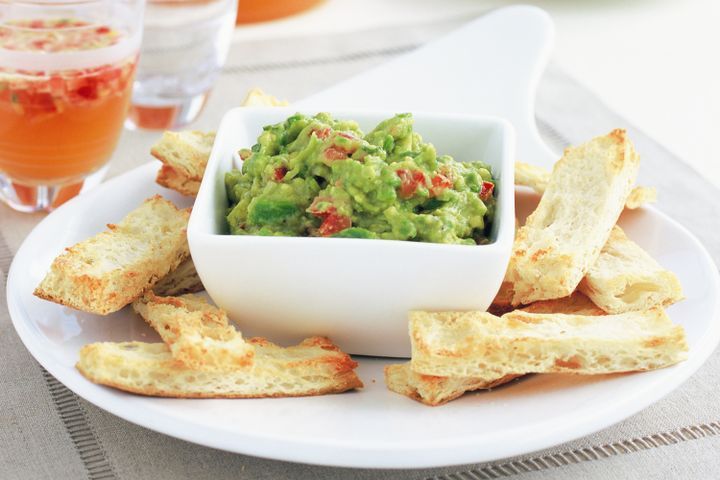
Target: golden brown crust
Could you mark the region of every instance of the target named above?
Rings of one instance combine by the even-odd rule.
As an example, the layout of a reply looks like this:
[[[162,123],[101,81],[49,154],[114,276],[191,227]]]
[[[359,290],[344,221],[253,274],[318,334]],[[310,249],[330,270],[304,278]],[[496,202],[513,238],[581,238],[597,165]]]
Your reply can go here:
[[[529,187],[537,193],[542,195],[547,187],[551,176],[551,172],[541,167],[521,162],[516,162],[515,169],[515,185],[520,186]],[[654,187],[636,186],[631,191],[625,204],[625,208],[630,209],[636,209],[641,207],[648,203],[653,203],[657,201],[657,192]]]
[[[215,137],[215,132],[185,130],[179,132],[165,131],[158,142],[151,147],[151,155],[160,160],[163,164],[156,177],[156,183],[187,196],[196,196],[211,152]],[[287,101],[281,101],[257,88],[249,90],[241,106],[266,106],[270,107],[288,105]]]
[[[621,128],[616,128],[618,129],[613,129],[608,135],[608,137],[612,140],[614,140],[617,144],[621,144],[625,142],[627,139],[627,134],[626,130]]]
[[[678,279],[673,273],[664,268],[637,244],[627,237],[620,227],[615,226],[596,261],[588,271],[578,288],[607,313],[621,313],[631,311],[645,310],[658,306],[669,306],[683,298],[682,288]]]
[[[458,398],[468,392],[491,389],[506,383],[518,377],[518,375],[506,375],[499,378],[463,378],[445,377],[423,374],[412,371],[410,362],[402,364],[389,365],[384,368],[384,375],[386,384],[389,390],[406,396],[429,406],[439,406]]]
[[[119,310],[154,285],[157,280],[175,268],[190,255],[185,232],[190,211],[180,209],[158,195],[148,199],[139,207],[131,212],[118,224],[110,224],[107,230],[68,248],[54,260],[47,275],[33,293],[38,297],[80,310],[104,315]]]
[[[156,179],[156,183],[167,188],[178,192],[186,196],[196,196],[199,190],[201,182],[200,180],[189,178],[181,174],[171,166],[164,164],[158,172]]]
[[[164,164],[174,168],[178,174],[188,179],[201,181],[211,152],[215,137],[215,132],[185,130],[180,132],[165,131],[159,141],[151,147],[150,153]]]
[[[596,316],[557,314],[540,314],[516,310],[499,318],[484,312],[411,312],[412,370],[424,374],[455,378],[501,376],[506,374],[553,373],[605,374],[662,368],[684,360],[688,348],[683,327],[673,324],[662,309],[652,309],[644,312],[630,312],[625,314]]]
[[[88,372],[82,366],[77,365],[78,371],[91,382],[135,394],[154,397],[198,399],[240,399],[263,398],[282,398],[316,396],[342,393],[352,390],[363,388],[363,384],[354,372],[346,372],[337,378],[334,385],[328,385],[318,389],[310,389],[297,393],[267,393],[259,392],[250,394],[236,393],[210,393],[194,392],[188,393],[176,390],[161,389],[152,387],[140,388],[118,381],[106,380],[100,377],[95,377],[92,372]]]
[[[230,324],[226,312],[211,305],[202,297],[190,294],[177,297],[159,297],[150,291],[133,303],[133,309],[145,319],[148,324],[154,328],[169,347],[174,358],[190,368],[199,369],[211,368],[220,369],[232,369],[253,363],[254,348],[243,340],[242,335]]]
[[[81,349],[80,358],[76,366],[83,376],[96,383],[142,395],[184,398],[263,398],[318,395],[343,392],[364,387],[354,370],[357,364],[325,339],[312,338],[294,347],[281,348],[263,339],[255,339],[253,343],[256,349],[255,364],[228,370],[198,370],[190,368],[174,359],[167,345],[137,342],[89,344]]]
[[[621,212],[631,190],[639,165],[639,158],[624,131],[618,129],[577,147],[567,148],[562,158],[555,164],[550,180],[537,208],[517,232],[506,280],[511,282],[514,290],[513,305],[527,304],[537,301],[569,296],[575,289],[599,254]]]
[[[277,98],[272,95],[266,93],[261,89],[256,87],[249,90],[241,104],[244,107],[272,107],[285,106],[289,105],[287,101],[277,99]]]
[[[624,208],[631,209],[637,209],[649,203],[653,203],[657,201],[657,190],[653,187],[636,186],[631,191]]]
[[[165,131],[158,142],[151,147],[150,153],[164,164],[157,175],[156,182],[161,185],[188,196],[195,196],[199,189],[205,169],[211,153],[215,137],[215,132],[210,132],[185,130],[179,132]]]

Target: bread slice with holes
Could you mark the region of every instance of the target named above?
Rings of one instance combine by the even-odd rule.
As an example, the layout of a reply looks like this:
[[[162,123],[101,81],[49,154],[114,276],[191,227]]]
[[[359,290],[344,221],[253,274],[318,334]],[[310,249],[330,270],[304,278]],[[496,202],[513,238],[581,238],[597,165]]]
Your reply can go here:
[[[516,162],[515,169],[515,184],[519,186],[524,186],[533,189],[536,193],[543,194],[550,180],[551,172],[541,167],[521,162]],[[625,208],[630,209],[637,209],[648,203],[653,203],[657,201],[657,192],[654,187],[636,186],[631,191],[625,204]]]
[[[176,132],[166,130],[159,141],[151,147],[151,154],[165,165],[169,166],[179,175],[188,180],[201,181],[211,152],[215,137],[215,132],[195,131],[188,130]]]
[[[514,291],[513,305],[526,304],[539,300],[567,297],[572,293],[598,256],[621,212],[637,175],[639,158],[624,130],[614,130],[610,134],[596,138],[580,146],[568,148],[554,167],[552,176],[537,208],[517,232],[507,277],[512,282]]]
[[[410,330],[412,349],[412,370],[421,374],[448,377],[499,377],[510,374],[547,373],[601,374],[659,369],[685,360],[688,348],[683,327],[673,324],[662,309],[657,308],[642,312],[632,312],[618,315],[590,316],[555,314],[537,314],[517,310],[499,317],[483,312],[412,312],[410,318]]]
[[[500,377],[475,378],[469,377],[443,377],[420,374],[413,371],[410,362],[402,364],[387,365],[384,369],[385,382],[388,389],[430,406],[438,406],[460,397],[467,392],[494,388],[506,383],[518,377],[517,375],[507,375]]]
[[[68,248],[54,260],[48,273],[33,293],[38,297],[87,312],[105,315],[117,311],[137,298],[186,259],[189,255],[186,231],[190,210],[181,210],[161,196],[154,196],[132,211],[116,225],[109,224],[107,230]]]
[[[255,348],[255,359],[252,364],[234,369],[192,369],[174,358],[168,346],[163,343],[124,342],[120,343],[95,343],[82,347],[76,368],[90,381],[133,393],[154,396],[190,398],[251,398],[305,396],[338,393],[363,387],[362,383],[354,371],[358,364],[325,337],[312,337],[293,347],[283,348],[262,339],[251,339],[247,342]]]
[[[627,237],[620,227],[616,226],[612,231],[598,258],[588,271],[578,288],[596,304],[608,313],[620,313],[647,309],[657,306],[668,306],[683,298],[682,288],[678,279],[673,273],[663,267],[638,245]]]
[[[197,272],[191,257],[189,257],[184,261],[175,269],[159,280],[153,287],[153,292],[160,296],[175,296],[190,293],[196,293],[204,290],[204,286]]]
[[[226,312],[208,303],[205,298],[191,294],[175,297],[160,297],[149,291],[133,303],[133,309],[152,327],[157,331],[168,346],[174,358],[191,368],[198,369],[208,368],[219,369],[231,369],[250,364],[253,360],[254,349],[243,339],[241,334],[230,323]]]

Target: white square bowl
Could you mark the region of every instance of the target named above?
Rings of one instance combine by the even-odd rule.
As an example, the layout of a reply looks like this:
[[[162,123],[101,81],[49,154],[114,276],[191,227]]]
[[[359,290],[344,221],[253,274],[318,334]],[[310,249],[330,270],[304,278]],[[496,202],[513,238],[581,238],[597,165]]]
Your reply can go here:
[[[514,234],[514,132],[509,123],[501,119],[485,116],[414,113],[415,130],[436,147],[439,154],[448,154],[461,161],[481,160],[490,165],[496,181],[497,207],[489,244],[476,246],[439,244],[403,241],[336,238],[243,236],[228,235],[225,217],[228,204],[224,181],[225,173],[237,166],[237,150],[254,145],[263,126],[280,122],[298,111],[294,108],[245,108],[231,109],[222,120],[188,226],[188,239],[194,263],[210,297],[237,322],[245,336],[262,336],[282,344],[291,344],[313,335],[327,335],[346,352],[362,355],[408,357],[410,353],[407,314],[409,310],[486,310],[499,289],[509,260]],[[397,111],[328,111],[333,117],[356,120],[365,133]],[[316,111],[301,111],[312,116]]]

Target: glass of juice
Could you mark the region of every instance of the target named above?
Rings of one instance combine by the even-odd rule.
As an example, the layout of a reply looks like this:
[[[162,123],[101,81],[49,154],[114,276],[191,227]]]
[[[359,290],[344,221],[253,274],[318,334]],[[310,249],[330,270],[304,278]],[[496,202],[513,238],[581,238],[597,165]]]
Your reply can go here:
[[[0,199],[17,210],[29,212],[51,210],[99,180],[120,136],[129,105],[141,38],[144,0],[36,0],[32,1],[0,0]]]

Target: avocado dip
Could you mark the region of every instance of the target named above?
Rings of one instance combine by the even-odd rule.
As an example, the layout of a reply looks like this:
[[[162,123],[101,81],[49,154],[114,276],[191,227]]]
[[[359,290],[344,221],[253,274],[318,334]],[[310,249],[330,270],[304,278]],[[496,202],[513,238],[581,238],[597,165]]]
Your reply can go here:
[[[264,127],[253,148],[239,150],[243,168],[226,173],[225,181],[230,207],[226,216],[230,233],[242,235],[308,236],[385,239],[472,245],[486,243],[495,207],[494,189],[495,183],[488,165],[478,161],[462,163],[447,155],[438,156],[432,144],[426,143],[413,130],[413,117],[408,112],[383,121],[367,134],[362,132],[355,121],[335,120],[325,112],[311,117],[297,113],[281,123]]]

